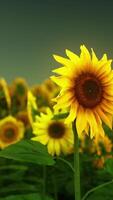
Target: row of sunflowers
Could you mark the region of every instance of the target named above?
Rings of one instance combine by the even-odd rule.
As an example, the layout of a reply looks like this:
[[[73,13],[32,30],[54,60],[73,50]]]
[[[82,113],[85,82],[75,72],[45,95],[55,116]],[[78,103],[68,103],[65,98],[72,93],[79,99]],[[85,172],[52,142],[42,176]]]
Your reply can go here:
[[[42,84],[34,86],[30,88],[27,83],[25,79],[21,78],[16,78],[11,85],[8,85],[3,77],[0,81],[0,148],[3,149],[9,145],[17,142],[24,138],[28,138],[33,140],[38,141],[45,145],[47,144],[48,148],[48,152],[53,155],[58,155],[58,157],[61,153],[68,154],[73,153],[73,135],[71,126],[64,123],[64,119],[58,120],[57,118],[53,120],[54,116],[60,114],[60,115],[67,112],[60,109],[56,111],[53,110],[54,101],[50,100],[55,97],[59,92],[59,87],[50,79],[46,80]],[[83,135],[80,140],[81,143],[80,148],[80,152],[84,152],[84,150],[88,147],[90,152],[96,152],[99,157],[102,153],[101,147],[104,146],[109,158],[109,154],[112,150],[112,141],[107,134],[104,138],[99,136],[95,137],[93,141],[91,140],[89,145],[86,145],[86,140],[88,140],[88,137]],[[103,165],[104,159],[102,156],[98,164],[99,166]],[[64,140],[66,136],[67,140]],[[38,124],[37,122],[40,117]],[[36,115],[36,120],[34,119]],[[41,116],[39,116],[41,112]]]
[[[52,81],[48,80],[45,81],[44,84],[34,86],[31,88],[29,88],[27,83],[25,79],[21,78],[16,78],[11,85],[8,85],[5,79],[1,78],[0,81],[0,128],[1,137],[0,142],[0,147],[1,149],[13,143],[17,142],[23,138],[25,137],[30,138],[29,134],[28,133],[32,126],[33,121],[32,110],[33,112],[32,107],[36,113],[38,112],[45,112],[46,108],[48,107],[52,108],[51,98],[58,92],[58,88]]]

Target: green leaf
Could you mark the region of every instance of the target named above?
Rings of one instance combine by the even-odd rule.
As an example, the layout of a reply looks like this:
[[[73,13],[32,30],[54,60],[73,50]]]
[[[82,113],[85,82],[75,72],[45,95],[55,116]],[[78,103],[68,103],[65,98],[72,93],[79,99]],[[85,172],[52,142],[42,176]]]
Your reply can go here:
[[[48,154],[47,150],[45,146],[38,142],[33,141],[29,140],[23,140],[15,144],[9,146],[1,151],[0,152],[0,157],[16,160],[21,161],[32,163],[43,165],[53,165],[55,162],[52,156]]]
[[[3,188],[1,185],[0,192],[0,196],[4,195],[4,194],[8,196],[16,193],[15,192],[17,193],[15,194],[21,194],[22,192],[27,193],[34,193],[32,192],[36,193],[35,192],[39,191],[38,188],[39,190],[39,185],[37,190],[37,188],[36,185],[27,183],[21,181],[21,183],[18,179],[18,184],[16,181],[15,183],[10,180],[11,183],[6,187],[4,184]],[[41,190],[40,188],[40,190],[40,192]]]
[[[45,196],[43,199],[41,195],[33,193],[34,194],[21,195],[17,195],[9,196],[4,198],[0,198],[0,200],[44,200],[42,199],[47,200],[54,200],[52,198]]]
[[[68,112],[66,113],[62,113],[54,115],[55,116],[51,119],[56,120],[67,118],[66,117],[70,114]]]

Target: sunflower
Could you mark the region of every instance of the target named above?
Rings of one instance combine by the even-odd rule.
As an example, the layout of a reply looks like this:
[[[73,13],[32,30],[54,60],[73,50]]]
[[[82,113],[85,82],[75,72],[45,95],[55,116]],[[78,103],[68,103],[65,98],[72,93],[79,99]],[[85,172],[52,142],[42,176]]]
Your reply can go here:
[[[47,106],[48,108],[49,104],[49,94],[47,90],[42,83],[41,85],[37,85],[33,87],[32,87],[31,91],[32,93],[36,98],[36,103],[38,106],[38,110],[41,112],[45,112]]]
[[[1,78],[0,81],[0,102],[2,105],[3,101],[7,101],[6,102],[7,106],[6,107],[8,106],[8,109],[11,105],[11,100],[8,87],[7,83],[4,78]],[[5,97],[5,100],[4,99]]]
[[[24,109],[26,107],[27,99],[28,86],[26,80],[22,78],[19,78],[19,77],[15,79],[10,87],[10,93],[12,100],[12,106],[15,110],[18,109],[16,110]]]
[[[45,145],[47,145],[48,151],[52,156],[56,155],[59,156],[62,151],[65,154],[70,153],[72,148],[73,148],[73,142],[74,144],[73,137],[72,129],[71,125],[68,125],[64,124],[63,120],[53,120],[54,114],[48,107],[46,114],[42,113],[41,112],[40,116],[36,116],[36,120],[33,125],[33,132],[36,136],[31,139],[39,142]]]
[[[64,65],[60,68],[53,70],[53,71],[61,76],[51,76],[52,80],[62,88],[59,94],[55,99],[57,103],[54,108],[64,108],[64,107],[69,109],[69,114],[66,119],[66,123],[69,123],[75,120],[76,126],[77,131],[80,138],[84,130],[92,138],[100,132],[104,135],[104,131],[102,127],[102,122],[103,122],[112,129],[113,102],[113,72],[111,68],[111,64],[112,60],[108,60],[105,53],[99,61],[92,48],[92,56],[89,52],[86,47],[83,45],[80,47],[81,51],[80,57],[68,50],[65,51],[69,59],[54,55],[55,60]]]
[[[2,149],[6,147],[11,144],[15,143],[22,139],[24,136],[24,126],[22,122],[18,121],[13,117],[11,116],[9,116],[1,120],[0,121],[0,148],[2,148]]]

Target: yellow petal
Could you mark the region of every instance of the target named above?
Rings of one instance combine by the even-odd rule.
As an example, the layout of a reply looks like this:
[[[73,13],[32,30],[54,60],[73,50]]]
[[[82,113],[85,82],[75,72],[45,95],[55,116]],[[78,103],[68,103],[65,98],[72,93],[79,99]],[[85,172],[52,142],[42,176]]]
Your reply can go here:
[[[68,71],[66,67],[62,67],[58,68],[51,71],[54,72],[60,75],[65,75],[63,76],[67,75],[67,71]]]
[[[53,115],[53,114],[50,108],[48,107],[47,107],[46,111],[49,117],[50,116],[52,119]]]
[[[112,69],[109,75],[104,77],[104,78],[101,79],[101,82],[104,84],[112,84],[113,82],[113,71]]]
[[[98,124],[102,124],[101,118],[100,117],[97,112],[94,111],[95,118]]]
[[[99,61],[98,65],[99,67],[97,73],[97,75],[101,78],[107,78],[105,77],[109,75],[110,72],[111,74],[111,62],[113,61],[110,60],[105,62],[103,61]]]
[[[69,90],[65,91],[65,93],[60,96],[59,96],[57,100],[58,100],[58,104],[62,104],[62,105],[66,102],[72,102],[73,98],[73,94],[70,94],[72,93],[67,91]]]
[[[113,113],[113,102],[111,105],[111,102],[107,101],[109,102],[105,101],[104,101],[101,106],[101,109],[108,113],[112,115]]]
[[[52,155],[53,157],[55,153],[54,143],[54,140],[52,139],[50,139],[47,146],[48,150],[48,153]]]
[[[85,129],[86,130],[84,130],[87,135],[89,136],[89,127],[88,122]],[[83,137],[83,135],[80,136]]]
[[[37,141],[43,144],[44,145],[46,145],[47,144],[49,139],[47,135],[45,134],[46,135],[36,136],[38,137],[33,137],[32,140]]]
[[[73,99],[73,95],[70,91],[66,90],[68,91],[65,91],[65,93],[58,97],[59,104],[62,104],[68,101],[72,101],[70,100]]]
[[[91,59],[90,54],[86,47],[83,45],[79,48],[81,49],[81,53],[80,57],[84,63],[89,63],[90,60],[91,62]]]
[[[65,154],[67,153],[69,148],[66,141],[64,140],[66,139],[60,139],[60,143],[62,152]]]
[[[87,109],[85,112],[86,114],[86,118],[90,128],[90,137],[93,138],[98,132],[98,124],[97,124],[95,116],[93,112]]]
[[[70,93],[68,92],[64,94],[65,95],[60,96],[57,98],[56,99],[57,104],[54,106],[54,109],[57,110],[61,108],[65,108],[70,106],[72,104],[73,100],[73,99]]]
[[[108,94],[104,93],[104,99],[108,100],[113,102],[113,95]]]
[[[85,117],[85,113],[84,109],[80,106],[77,113],[76,124],[76,126],[79,137],[81,137],[82,132],[84,131],[87,125],[87,118]]]
[[[70,102],[66,102],[62,104],[57,103],[54,107],[53,107],[55,111],[58,111],[60,109],[64,108],[64,109],[69,107],[71,103]]]
[[[92,62],[94,66],[96,66],[98,62],[98,59],[94,51],[93,50],[94,49],[91,49],[92,51]]]
[[[31,91],[28,91],[28,108],[32,108],[36,110],[38,109],[37,106],[36,102],[36,98],[32,93]]]
[[[101,60],[106,61],[107,61],[107,56],[108,55],[104,54],[101,59]]]
[[[58,85],[61,87],[65,88],[69,88],[70,86],[71,81],[70,80],[69,78],[58,76],[60,77],[52,76],[50,77],[52,80],[53,81]]]
[[[62,57],[57,55],[53,55],[54,59],[58,62],[65,66],[72,66],[73,65],[71,61],[69,59],[65,58]]]
[[[113,86],[109,85],[111,86],[108,86],[104,87],[104,93],[108,95],[109,96],[113,96]]]
[[[112,124],[108,116],[107,117],[107,113],[106,115],[102,110],[102,108],[101,110],[99,106],[97,109],[97,112],[100,116],[104,123],[108,125],[108,127],[112,129]]]
[[[77,55],[70,51],[71,50],[66,49],[66,53],[69,58],[71,59],[73,63],[76,63],[80,61],[80,59]]]
[[[57,140],[56,139],[54,144],[55,146],[55,152],[57,156],[59,156],[61,151],[60,146],[60,142]]]
[[[68,116],[65,120],[65,123],[68,124],[74,121],[76,117],[77,114],[78,104],[75,100],[75,102],[71,104],[70,112]]]
[[[95,133],[95,129],[94,126],[90,126],[90,137],[91,139],[95,137],[94,136],[99,132],[96,131]]]
[[[105,137],[105,133],[103,128],[100,124],[100,126],[98,126],[99,132],[99,136],[100,134],[99,139],[101,135],[102,139],[103,138]]]

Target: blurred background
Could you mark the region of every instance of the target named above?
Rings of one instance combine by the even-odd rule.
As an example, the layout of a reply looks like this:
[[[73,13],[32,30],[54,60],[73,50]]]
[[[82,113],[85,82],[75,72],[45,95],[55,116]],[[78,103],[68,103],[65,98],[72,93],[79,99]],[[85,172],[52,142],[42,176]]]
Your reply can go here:
[[[64,56],[65,54],[65,49],[67,48],[77,53],[81,53],[80,52],[79,48],[81,44],[85,44],[89,49],[93,47],[96,52],[98,57],[101,57],[104,52],[107,53],[109,58],[113,58],[113,1],[89,1],[85,0],[81,1],[71,0],[5,0],[0,2],[0,77],[3,77],[10,83],[15,77],[20,76],[24,77],[30,85],[34,84],[41,83],[51,75],[51,70],[58,65],[54,60],[52,56],[55,53]]]

